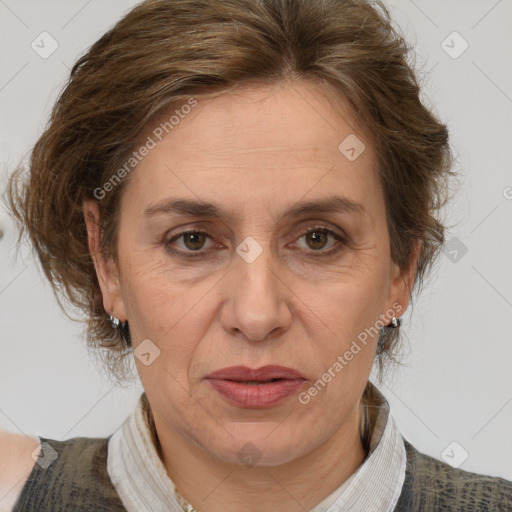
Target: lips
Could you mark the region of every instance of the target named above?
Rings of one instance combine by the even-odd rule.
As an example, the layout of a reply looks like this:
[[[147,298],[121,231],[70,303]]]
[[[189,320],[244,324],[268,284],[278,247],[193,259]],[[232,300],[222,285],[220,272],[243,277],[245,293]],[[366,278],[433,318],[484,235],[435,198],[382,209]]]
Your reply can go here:
[[[207,376],[208,379],[220,379],[241,382],[257,381],[261,382],[282,379],[305,379],[298,371],[287,367],[276,365],[269,365],[254,369],[244,366],[235,366],[224,368],[214,372]]]
[[[245,408],[264,408],[274,406],[291,396],[297,393],[306,380],[299,372],[290,368],[276,365],[269,365],[257,369],[253,369],[243,366],[228,367],[217,371],[207,376],[207,380],[215,391],[232,405]]]

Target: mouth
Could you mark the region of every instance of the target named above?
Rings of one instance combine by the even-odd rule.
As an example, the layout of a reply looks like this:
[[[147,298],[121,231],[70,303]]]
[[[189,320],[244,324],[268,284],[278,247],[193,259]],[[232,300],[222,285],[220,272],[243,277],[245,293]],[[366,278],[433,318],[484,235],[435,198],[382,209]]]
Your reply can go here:
[[[272,379],[263,381],[259,380],[241,381],[234,380],[230,379],[225,379],[233,382],[237,382],[248,385],[261,385],[270,383],[278,381],[284,379],[274,378],[276,379]]]
[[[255,369],[241,366],[225,368],[208,375],[207,380],[215,391],[227,402],[238,407],[259,409],[275,406],[295,394],[303,385],[306,380],[298,371],[282,366],[270,365]]]
[[[283,379],[304,379],[304,376],[298,371],[288,367],[277,365],[268,365],[258,368],[251,368],[244,366],[233,366],[224,368],[216,371],[208,375],[207,378],[219,379],[250,383],[257,383],[273,381]]]

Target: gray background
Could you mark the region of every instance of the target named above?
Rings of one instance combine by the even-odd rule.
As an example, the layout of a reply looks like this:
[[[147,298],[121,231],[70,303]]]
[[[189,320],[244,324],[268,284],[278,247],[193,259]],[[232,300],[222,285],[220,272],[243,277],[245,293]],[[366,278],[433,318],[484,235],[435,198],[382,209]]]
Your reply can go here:
[[[455,465],[468,453],[460,468],[512,479],[512,270],[512,209],[511,136],[512,85],[511,81],[512,1],[424,1],[394,0],[388,3],[396,20],[416,48],[417,67],[429,76],[423,80],[425,97],[450,128],[460,174],[460,189],[445,218],[454,228],[448,232],[448,250],[442,255],[428,286],[404,316],[404,367],[391,373],[380,387],[390,402],[394,416],[404,436],[419,449],[438,458],[449,457]],[[5,232],[0,242],[0,429],[61,439],[78,436],[108,436],[133,409],[142,389],[139,383],[122,389],[114,386],[91,361],[87,353],[80,324],[72,322],[61,313],[50,288],[26,249],[15,261],[13,227],[4,210],[0,208],[0,228]],[[136,2],[124,0],[55,1],[0,0],[0,170],[3,185],[6,172],[25,156],[43,128],[50,109],[75,59]],[[44,60],[30,46],[44,30],[59,43],[55,52]],[[455,58],[465,44],[455,31],[470,45],[464,53]]]

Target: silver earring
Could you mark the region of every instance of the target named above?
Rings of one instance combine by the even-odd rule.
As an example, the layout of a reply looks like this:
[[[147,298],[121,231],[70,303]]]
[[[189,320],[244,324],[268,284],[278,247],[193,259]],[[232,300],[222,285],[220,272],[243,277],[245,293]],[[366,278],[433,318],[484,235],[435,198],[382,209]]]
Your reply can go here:
[[[402,322],[402,319],[394,316],[393,317],[390,324],[389,323],[389,327],[396,328],[400,326]]]
[[[110,321],[113,327],[117,329],[118,328],[120,328],[122,336],[125,342],[128,347],[131,347],[131,339],[129,330],[128,321],[121,322],[118,318],[111,315],[109,315]]]
[[[110,321],[111,323],[114,328],[118,328],[121,322],[120,321],[118,318],[111,315],[110,316]]]

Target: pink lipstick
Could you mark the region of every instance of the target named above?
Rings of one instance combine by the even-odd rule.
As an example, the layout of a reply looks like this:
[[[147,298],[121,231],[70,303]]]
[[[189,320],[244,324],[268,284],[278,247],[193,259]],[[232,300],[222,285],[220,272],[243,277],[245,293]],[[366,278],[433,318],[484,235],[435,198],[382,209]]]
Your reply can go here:
[[[255,369],[243,366],[232,366],[214,372],[206,377],[213,388],[233,405],[246,408],[264,408],[276,405],[297,392],[306,380],[299,372],[287,367],[275,365],[268,365]]]

